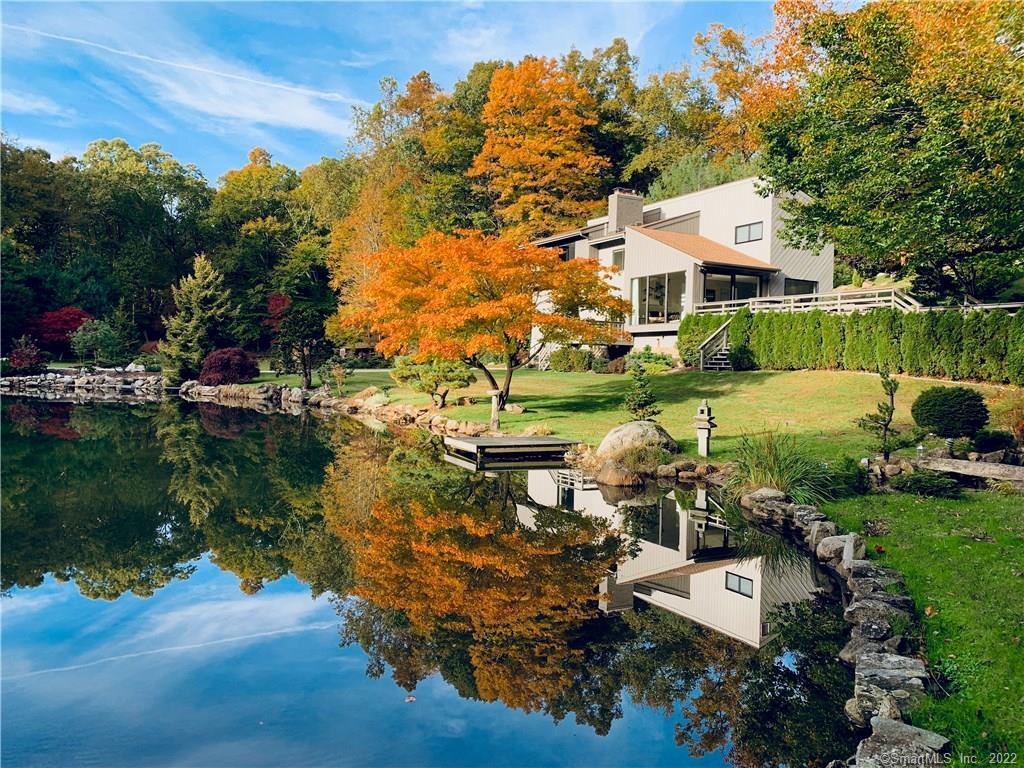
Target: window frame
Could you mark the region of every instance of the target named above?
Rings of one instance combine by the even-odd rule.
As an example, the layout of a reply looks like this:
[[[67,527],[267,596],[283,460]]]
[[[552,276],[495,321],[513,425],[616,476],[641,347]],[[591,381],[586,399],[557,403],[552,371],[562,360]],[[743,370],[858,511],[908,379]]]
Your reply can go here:
[[[819,293],[819,281],[806,279],[784,277],[783,292],[783,296],[793,296],[814,295]],[[813,285],[813,290],[809,291],[802,291],[798,293],[788,293],[787,288],[790,283],[805,283]]]
[[[763,220],[740,225],[736,225],[734,233],[734,244],[742,244],[759,241],[763,240]],[[752,228],[756,226],[758,228],[756,237],[752,236]],[[741,230],[745,230],[745,239],[741,239]]]
[[[680,321],[685,313],[686,301],[686,285],[688,277],[686,270],[679,270],[672,272],[656,273],[630,278],[630,298],[632,305],[631,320],[630,324],[635,326],[663,324]],[[662,278],[661,289],[662,293],[661,302],[663,315],[665,319],[656,321],[650,319],[650,299],[652,278]],[[679,301],[679,317],[673,320],[669,320],[669,307],[673,304],[667,292],[670,285],[675,285],[676,281],[669,280],[671,276],[677,276],[680,290]],[[642,296],[640,289],[643,285]]]
[[[613,267],[617,267],[620,271],[624,271],[625,265],[625,247],[611,249],[611,253],[612,263],[611,261]]]
[[[725,585],[726,590],[745,597],[749,599],[753,599],[753,579],[748,578],[732,572],[726,571]],[[750,593],[748,594],[741,590],[745,581],[749,585]],[[736,588],[730,587],[730,577],[736,579]]]

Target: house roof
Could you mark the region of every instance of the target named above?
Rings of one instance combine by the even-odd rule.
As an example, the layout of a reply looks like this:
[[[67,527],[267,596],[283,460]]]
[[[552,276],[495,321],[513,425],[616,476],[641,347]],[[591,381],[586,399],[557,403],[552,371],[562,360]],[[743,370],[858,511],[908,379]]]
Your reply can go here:
[[[779,272],[779,268],[699,235],[673,232],[642,227],[627,227],[627,228],[681,252],[703,264],[751,269],[764,271]]]

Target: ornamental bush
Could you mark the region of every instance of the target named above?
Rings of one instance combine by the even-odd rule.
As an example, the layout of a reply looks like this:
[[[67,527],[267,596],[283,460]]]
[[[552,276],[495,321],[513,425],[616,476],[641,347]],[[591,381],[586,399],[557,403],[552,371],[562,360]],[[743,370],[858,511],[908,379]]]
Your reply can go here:
[[[218,349],[208,354],[204,360],[198,380],[201,385],[210,386],[245,383],[251,381],[259,375],[259,369],[254,357],[244,350],[237,347]]]
[[[631,370],[636,367],[641,367],[649,374],[658,373],[672,369],[676,365],[676,361],[668,354],[653,351],[649,345],[642,350],[635,350],[626,355],[626,369]]]
[[[30,337],[24,336],[16,340],[8,356],[8,367],[11,375],[23,376],[36,374],[46,370],[47,357],[39,348]]]
[[[975,450],[982,453],[987,453],[1000,450],[1008,450],[1016,448],[1016,440],[1013,434],[1007,431],[987,429],[980,429],[974,437],[973,445]]]
[[[988,422],[989,412],[982,396],[976,390],[965,387],[933,387],[923,391],[912,405],[911,412],[915,421],[919,426],[945,438],[972,437]]]
[[[590,350],[568,347],[562,347],[553,351],[549,357],[549,369],[559,372],[585,372],[591,370],[593,363],[593,354]]]
[[[889,308],[847,315],[828,314],[818,310],[793,314],[768,312],[751,314],[745,309],[735,314],[729,328],[730,348],[748,347],[758,368],[788,370],[809,368],[901,372],[913,375],[944,377],[954,379],[973,379],[1024,384],[1024,312],[1012,316],[1002,310],[961,312],[957,310],[904,313]],[[680,325],[679,350],[685,364],[697,365],[699,345],[721,324],[721,316],[686,317]]]

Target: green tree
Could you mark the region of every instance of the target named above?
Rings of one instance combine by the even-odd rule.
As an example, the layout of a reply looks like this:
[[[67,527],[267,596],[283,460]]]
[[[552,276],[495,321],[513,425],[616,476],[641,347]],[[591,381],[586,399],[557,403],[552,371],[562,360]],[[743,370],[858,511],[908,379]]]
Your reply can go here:
[[[912,445],[916,440],[917,435],[901,436],[899,430],[892,426],[895,410],[895,396],[899,386],[899,382],[891,377],[887,372],[883,371],[880,376],[882,386],[886,399],[878,403],[876,412],[867,414],[856,421],[860,428],[875,436],[876,440],[876,449],[880,451],[884,459],[887,463],[893,450]]]
[[[279,366],[279,370],[296,371],[302,376],[302,387],[308,389],[312,387],[312,375],[319,365],[331,355],[332,347],[326,338],[325,329],[326,314],[308,303],[297,303],[289,306],[283,314],[273,346],[275,364]]]
[[[935,4],[870,4],[851,14],[828,14],[807,29],[808,42],[820,50],[820,65],[806,77],[806,87],[761,125],[765,145],[762,160],[770,191],[780,195],[789,218],[785,232],[792,243],[814,248],[831,241],[862,274],[888,270],[915,275],[917,288],[940,297],[966,293],[981,297],[993,296],[1024,268],[1024,138],[1024,103],[1019,98],[1024,62],[1019,55],[1019,9],[1012,3],[976,3],[959,6],[959,16]]]
[[[462,362],[443,359],[435,359],[420,363],[414,362],[412,358],[407,356],[398,358],[390,375],[398,384],[429,395],[438,408],[444,408],[450,390],[466,388],[477,380],[471,368]]]
[[[166,337],[160,345],[160,352],[166,377],[176,383],[199,374],[204,357],[225,341],[229,325],[238,312],[230,305],[230,293],[223,285],[223,276],[216,271],[208,258],[202,254],[195,257],[193,274],[183,278],[171,290],[178,313],[165,319]]]
[[[636,420],[653,420],[661,413],[662,409],[658,407],[656,398],[650,389],[649,375],[643,365],[634,365],[631,374],[632,378],[631,387],[625,398],[625,405]]]
[[[71,337],[71,345],[80,362],[84,362],[87,356],[91,356],[94,363],[103,366],[124,367],[134,359],[136,351],[135,329],[123,307],[119,307],[107,319],[94,319],[85,322]]]

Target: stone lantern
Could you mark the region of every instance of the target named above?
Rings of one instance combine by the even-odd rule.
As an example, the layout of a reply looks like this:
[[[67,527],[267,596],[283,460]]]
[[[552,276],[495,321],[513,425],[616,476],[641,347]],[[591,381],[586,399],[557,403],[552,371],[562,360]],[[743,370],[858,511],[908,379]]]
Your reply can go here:
[[[491,397],[491,405],[490,428],[493,431],[498,431],[500,428],[499,413],[499,397],[502,391],[497,389],[493,389],[491,390],[487,390],[487,394]]]
[[[694,425],[697,431],[698,455],[707,458],[709,454],[711,431],[717,426],[714,421],[707,399],[703,399],[699,407],[695,419]]]

